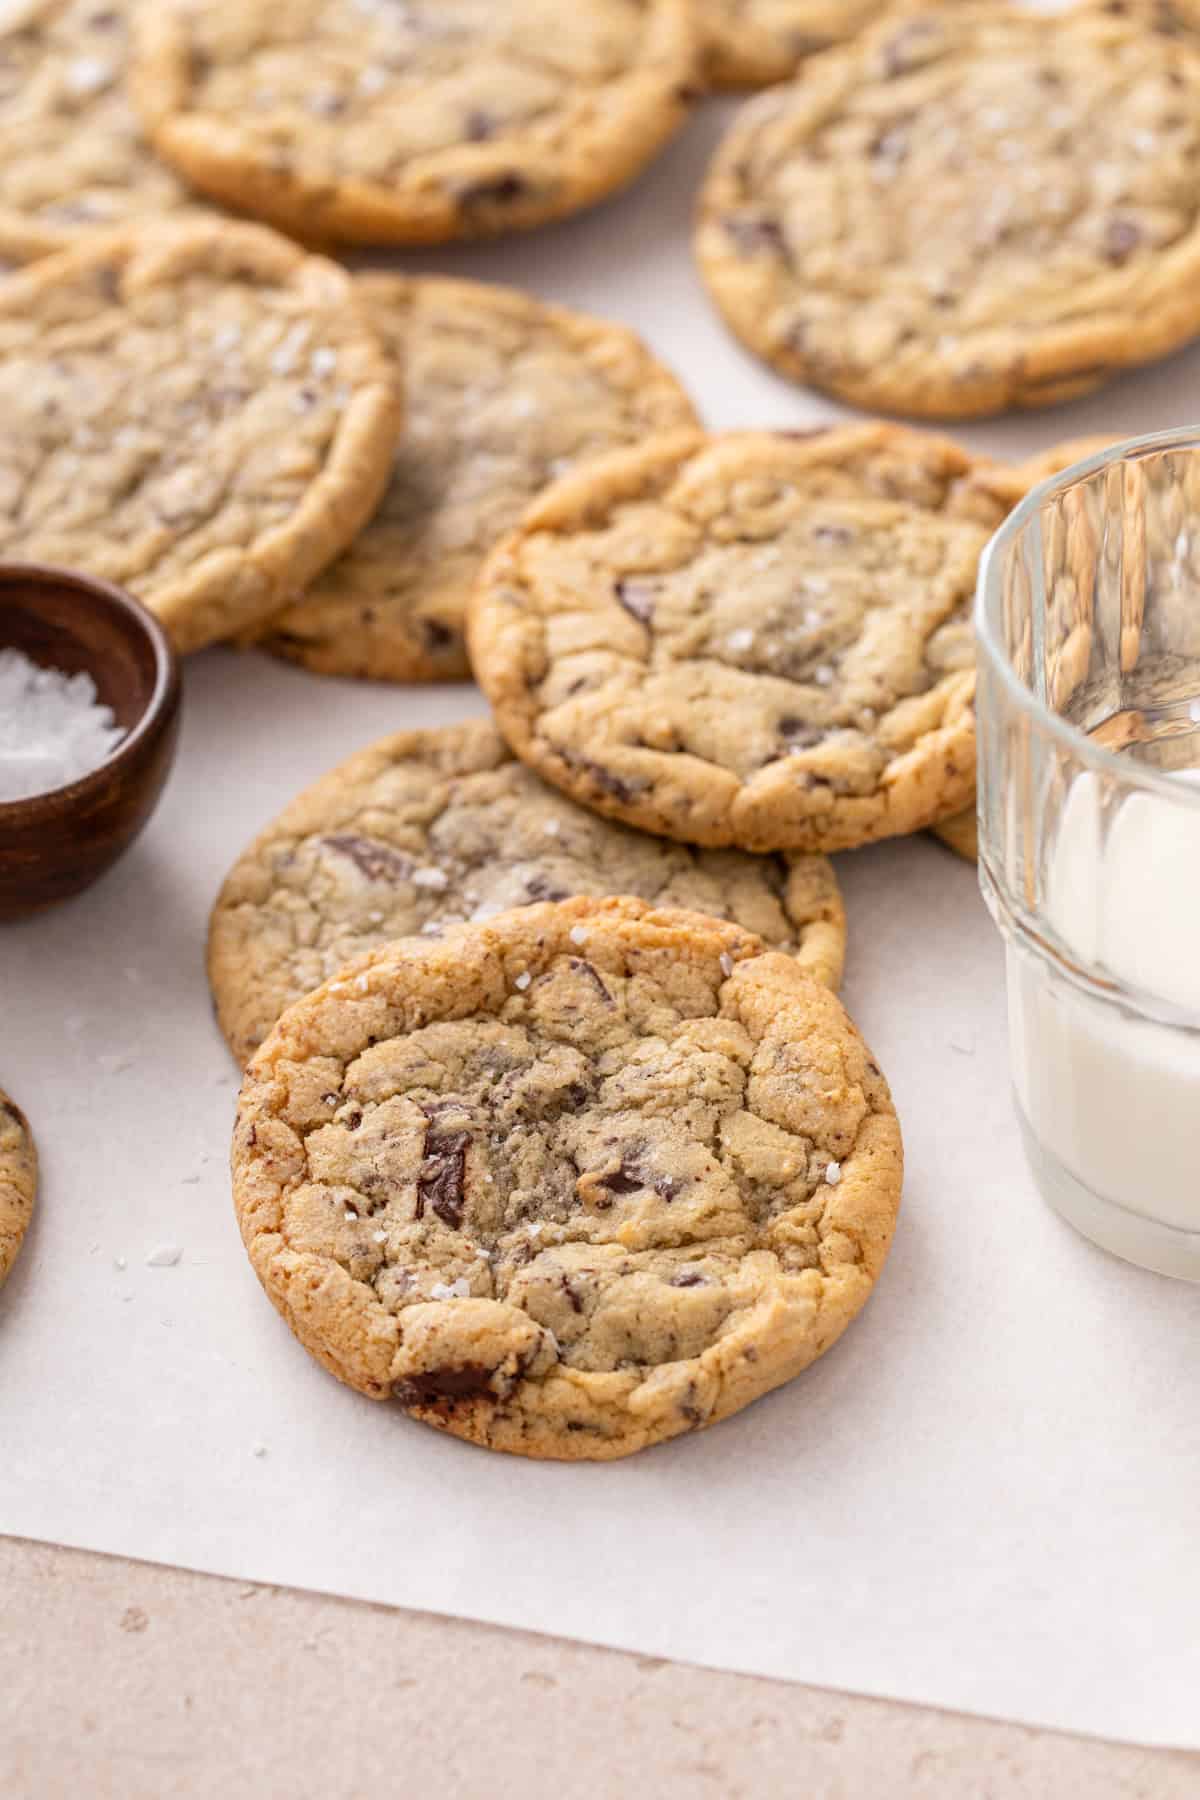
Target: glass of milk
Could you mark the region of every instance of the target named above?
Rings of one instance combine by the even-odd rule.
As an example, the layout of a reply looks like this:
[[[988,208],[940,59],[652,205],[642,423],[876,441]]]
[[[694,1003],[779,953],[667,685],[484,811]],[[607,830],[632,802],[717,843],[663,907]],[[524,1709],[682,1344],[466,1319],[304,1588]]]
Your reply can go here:
[[[983,559],[977,598],[980,874],[984,894],[1006,941],[1012,1070],[1017,1108],[1034,1177],[1047,1201],[1085,1235],[1122,1258],[1165,1274],[1200,1281],[1200,431],[1138,438],[1081,463],[1033,490],[997,533]]]

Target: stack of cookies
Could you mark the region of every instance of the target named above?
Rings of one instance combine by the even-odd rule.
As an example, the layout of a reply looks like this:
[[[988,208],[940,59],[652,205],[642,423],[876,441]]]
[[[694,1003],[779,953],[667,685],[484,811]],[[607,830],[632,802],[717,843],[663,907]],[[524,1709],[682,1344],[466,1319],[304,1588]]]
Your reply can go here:
[[[158,613],[183,651],[232,639],[327,674],[406,682],[476,678],[493,720],[394,736],[354,755],[288,806],[228,874],[212,918],[208,963],[221,1026],[246,1073],[234,1145],[234,1195],[247,1250],[267,1292],[312,1354],[348,1384],[483,1445],[535,1455],[609,1458],[716,1421],[801,1370],[833,1342],[869,1294],[887,1253],[901,1193],[901,1138],[885,1080],[837,1000],[846,929],[831,853],[930,827],[973,856],[974,683],[970,604],[982,546],[1031,483],[1092,446],[1066,445],[1012,469],[909,426],[866,422],[803,432],[705,434],[691,395],[629,330],[518,293],[432,274],[351,274],[326,254],[334,247],[429,245],[537,227],[616,193],[672,138],[704,87],[772,85],[736,118],[700,195],[697,260],[716,305],[746,345],[784,374],[847,400],[916,417],[962,417],[1067,399],[1200,333],[1200,37],[1187,5],[1087,4],[1051,19],[985,0],[887,9],[876,0],[580,0],[565,21],[553,0],[291,0],[290,5],[18,0],[0,18],[0,462],[0,556],[72,564],[126,585]]]

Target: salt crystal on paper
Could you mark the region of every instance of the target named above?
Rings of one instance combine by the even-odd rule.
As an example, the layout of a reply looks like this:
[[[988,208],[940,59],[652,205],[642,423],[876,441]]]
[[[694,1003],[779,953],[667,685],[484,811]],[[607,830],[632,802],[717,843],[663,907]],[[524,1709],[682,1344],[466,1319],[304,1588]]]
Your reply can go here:
[[[0,803],[19,800],[65,787],[100,766],[113,753],[126,734],[115,724],[112,709],[98,702],[96,685],[88,673],[68,674],[56,668],[39,666],[19,651],[0,649]]]
[[[181,1260],[183,1252],[181,1247],[173,1245],[162,1245],[155,1249],[146,1259],[146,1266],[154,1268],[167,1268],[177,1266]]]

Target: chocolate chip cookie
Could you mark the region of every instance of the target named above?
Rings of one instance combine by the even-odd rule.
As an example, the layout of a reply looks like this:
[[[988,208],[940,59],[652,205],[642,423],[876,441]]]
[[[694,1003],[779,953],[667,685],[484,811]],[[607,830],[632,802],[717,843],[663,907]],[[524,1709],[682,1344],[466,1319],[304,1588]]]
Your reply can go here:
[[[349,759],[296,799],[241,857],[222,887],[209,928],[209,971],[219,1021],[238,1062],[246,1062],[285,1008],[355,958],[405,934],[435,937],[464,922],[478,922],[519,905],[580,895],[626,895],[730,919],[799,959],[807,973],[835,988],[840,980],[845,946],[845,914],[832,865],[823,857],[752,858],[736,852],[696,851],[614,825],[573,804],[515,760],[489,720],[394,735]]]
[[[213,219],[105,233],[3,280],[0,297],[0,557],[71,565],[126,586],[156,612],[182,650],[192,650],[265,617],[338,554],[369,516],[387,480],[401,421],[397,372],[357,307],[349,275],[262,228]]]
[[[32,1213],[36,1195],[38,1171],[36,1150],[28,1122],[19,1108],[0,1089],[0,1286],[5,1281],[20,1250]]]
[[[577,899],[514,911],[440,941],[401,940],[293,1005],[252,1061],[243,1086],[233,1147],[234,1203],[255,1273],[294,1332],[325,1368],[369,1397],[396,1400],[416,1418],[495,1450],[566,1459],[610,1459],[719,1421],[798,1373],[832,1344],[866,1300],[886,1257],[901,1194],[902,1141],[886,1082],[835,997],[788,958],[732,924],[628,899]]]
[[[0,239],[23,243],[29,256],[68,247],[84,231],[124,224],[133,219],[200,209],[176,174],[155,155],[143,137],[125,87],[130,9],[129,0],[10,0],[0,11]]]
[[[487,562],[471,606],[472,663],[509,744],[539,773],[600,813],[685,842],[757,850],[834,850],[921,828],[964,807],[974,790],[974,662],[970,610],[979,553],[1005,510],[977,481],[970,457],[940,439],[890,426],[863,426],[792,438],[785,434],[678,435],[606,458],[548,490]]]
[[[286,0],[247,0],[221,8],[200,0],[159,0],[139,15],[135,97],[156,148],[198,188],[312,241],[419,244],[488,236],[558,218],[587,206],[630,181],[687,117],[699,47],[690,0],[574,0],[567,19],[555,0]]]
[[[809,56],[853,35],[881,11],[886,0],[695,0],[704,37],[705,66],[710,82],[719,87],[757,87],[789,79]]]
[[[1093,390],[1120,369],[1161,357],[1200,332],[1200,48],[1094,7],[1049,14],[963,0],[952,6],[908,8],[806,67],[803,80],[750,102],[719,151],[704,187],[697,244],[700,265],[714,299],[735,333],[782,372],[860,405],[915,415],[961,417],[1053,404]]]
[[[271,621],[262,645],[317,672],[403,681],[462,679],[469,674],[463,637],[466,599],[484,556],[546,483],[593,454],[641,441],[646,435],[697,423],[690,403],[676,381],[631,332],[513,291],[466,281],[380,274],[362,276],[356,286],[380,335],[405,368],[406,427],[382,505],[352,546],[300,599]]]

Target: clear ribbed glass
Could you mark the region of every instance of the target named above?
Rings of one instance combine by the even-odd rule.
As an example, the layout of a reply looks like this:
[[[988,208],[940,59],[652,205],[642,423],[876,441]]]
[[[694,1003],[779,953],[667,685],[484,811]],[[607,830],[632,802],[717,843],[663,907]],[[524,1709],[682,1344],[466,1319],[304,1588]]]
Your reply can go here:
[[[1034,490],[997,533],[982,561],[977,599],[980,873],[984,894],[1006,942],[1013,1082],[1029,1158],[1042,1195],[1083,1233],[1114,1253],[1163,1273],[1200,1281],[1200,429],[1134,440],[1080,464]]]

